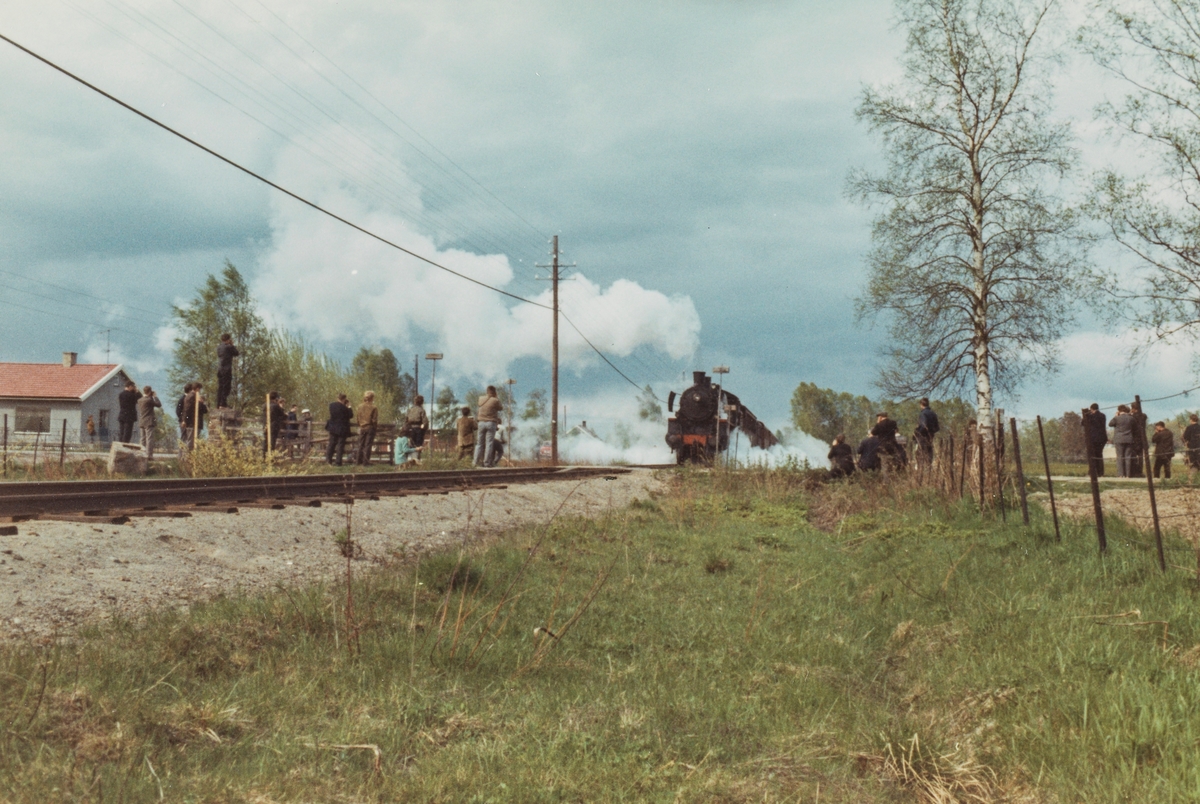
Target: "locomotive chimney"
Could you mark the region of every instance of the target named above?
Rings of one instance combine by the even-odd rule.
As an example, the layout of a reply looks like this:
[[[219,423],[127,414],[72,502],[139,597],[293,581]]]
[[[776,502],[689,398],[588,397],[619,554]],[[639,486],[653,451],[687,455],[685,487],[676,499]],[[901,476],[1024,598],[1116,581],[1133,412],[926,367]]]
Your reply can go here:
[[[693,385],[697,385],[697,386],[710,384],[710,380],[703,371],[693,371]]]

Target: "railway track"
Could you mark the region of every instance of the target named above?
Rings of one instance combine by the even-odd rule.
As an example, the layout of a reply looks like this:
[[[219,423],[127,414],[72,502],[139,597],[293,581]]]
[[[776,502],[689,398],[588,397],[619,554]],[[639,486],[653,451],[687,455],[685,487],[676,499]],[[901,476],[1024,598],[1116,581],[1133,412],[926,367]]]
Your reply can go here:
[[[13,531],[15,523],[33,520],[59,520],[121,524],[133,517],[186,517],[197,511],[236,513],[239,508],[283,508],[288,505],[318,507],[326,503],[344,504],[353,500],[505,487],[509,484],[592,478],[628,473],[630,469],[611,467],[529,467],[480,471],[438,471],[333,475],[309,475],[223,478],[0,483],[0,534]]]

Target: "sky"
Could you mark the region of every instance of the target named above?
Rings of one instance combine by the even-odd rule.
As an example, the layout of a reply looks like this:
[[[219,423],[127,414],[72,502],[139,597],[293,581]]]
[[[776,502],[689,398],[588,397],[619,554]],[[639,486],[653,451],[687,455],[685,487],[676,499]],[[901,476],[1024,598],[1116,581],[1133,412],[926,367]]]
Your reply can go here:
[[[885,1],[807,2],[524,3],[231,0],[48,0],[43,4],[0,4],[0,32],[243,166],[422,256],[518,296],[548,305],[550,237],[561,238],[563,312],[626,376],[619,376],[564,322],[562,391],[568,425],[586,417],[602,429],[634,414],[636,386],[651,384],[660,397],[690,384],[691,370],[729,365],[728,386],[774,430],[788,426],[790,393],[802,381],[871,396],[888,347],[886,326],[855,319],[854,301],[865,285],[872,213],[844,197],[847,172],[881,165],[879,146],[853,118],[863,86],[896,81],[904,40]],[[550,313],[464,281],[332,220],[183,142],[7,44],[0,46],[0,361],[57,362],[62,351],[77,351],[84,362],[123,361],[140,382],[165,388],[172,341],[169,312],[229,259],[247,276],[265,318],[345,362],[362,346],[388,347],[401,357],[442,351],[437,379],[460,390],[513,377],[518,395],[549,386]],[[1096,399],[1103,404],[1165,395],[1195,385],[1188,348],[1163,348],[1135,365],[1126,359],[1136,334],[1101,325],[1086,312],[1063,343],[1063,370],[996,401],[1018,415],[1059,415]],[[1060,112],[1075,122],[1086,170],[1122,154],[1091,115],[1095,104],[1116,91],[1085,59],[1071,58],[1058,77]]]

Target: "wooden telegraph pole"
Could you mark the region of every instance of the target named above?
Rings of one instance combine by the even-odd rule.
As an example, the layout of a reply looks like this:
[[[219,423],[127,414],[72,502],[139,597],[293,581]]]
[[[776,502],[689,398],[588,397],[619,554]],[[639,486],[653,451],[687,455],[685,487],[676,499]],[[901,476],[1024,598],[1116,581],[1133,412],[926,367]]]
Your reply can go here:
[[[556,234],[553,238],[552,257],[552,292],[553,302],[552,353],[552,382],[551,459],[553,466],[559,463],[558,443],[559,366],[559,252],[558,237]]]
[[[548,278],[552,283],[552,306],[553,312],[552,335],[552,378],[551,421],[551,462],[555,465],[559,463],[558,440],[559,381],[559,317],[560,313],[559,296],[560,269],[568,266],[560,264],[559,237],[555,234],[552,239],[552,263],[548,265],[540,264],[536,267],[551,268],[551,274]]]

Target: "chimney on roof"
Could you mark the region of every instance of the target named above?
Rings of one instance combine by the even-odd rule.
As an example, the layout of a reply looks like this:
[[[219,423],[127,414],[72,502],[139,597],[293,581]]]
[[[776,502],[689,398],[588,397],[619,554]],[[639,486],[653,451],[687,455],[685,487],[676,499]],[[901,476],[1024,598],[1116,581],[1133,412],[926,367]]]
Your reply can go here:
[[[73,352],[63,352],[62,357],[62,361],[63,367],[68,368],[76,365],[77,361],[77,353]]]

